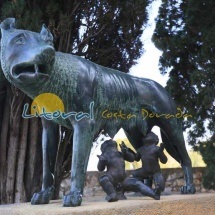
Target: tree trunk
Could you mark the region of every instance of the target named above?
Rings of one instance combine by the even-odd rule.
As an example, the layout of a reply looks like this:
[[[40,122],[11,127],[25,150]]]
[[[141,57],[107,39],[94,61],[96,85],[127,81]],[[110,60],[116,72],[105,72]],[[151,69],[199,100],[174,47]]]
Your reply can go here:
[[[0,86],[0,132],[2,128],[2,123],[4,111],[5,102],[6,96],[6,92],[7,88],[4,86]],[[1,137],[1,132],[0,135]]]
[[[26,200],[26,198],[24,186],[24,171],[26,156],[27,143],[28,131],[29,119],[26,119],[22,118],[21,123],[20,139],[19,143],[18,154],[17,164],[16,175],[15,194],[15,202],[25,202]],[[28,102],[29,104],[30,99],[26,97],[24,101],[24,104]]]
[[[31,118],[29,121],[29,129],[28,142],[28,146],[26,164],[26,170],[25,182],[26,196],[28,200],[31,198],[32,194],[32,189],[34,186],[33,182],[34,180],[35,170],[35,166],[37,154],[38,138],[39,120],[38,118]],[[42,154],[41,155],[42,157]]]
[[[10,114],[10,106],[11,96],[12,94],[10,85],[8,85],[6,91],[6,96],[3,114],[2,125],[1,133],[0,146],[0,154],[1,152],[0,161],[0,187],[1,191],[0,202],[2,204],[6,204],[7,202],[6,186],[7,162],[7,143],[9,126]]]
[[[10,124],[10,128],[9,145],[7,156],[7,178],[6,187],[7,199],[7,203],[13,203],[14,201],[14,191],[16,176],[16,167],[17,161],[16,163],[18,145],[19,139],[19,134],[20,124],[22,109],[22,105],[24,97],[24,94],[20,91],[14,88],[13,87],[14,95],[13,93],[13,98],[11,104]]]
[[[42,165],[41,126],[40,119],[36,118],[28,120],[22,118],[23,102],[24,99],[25,103],[31,100],[20,91],[14,88],[12,88],[10,84],[7,84],[6,92],[0,94],[0,120],[2,116],[0,128],[1,126],[0,147],[0,204],[29,201],[35,191],[38,191],[41,184],[42,169]],[[12,93],[11,87],[14,91]]]

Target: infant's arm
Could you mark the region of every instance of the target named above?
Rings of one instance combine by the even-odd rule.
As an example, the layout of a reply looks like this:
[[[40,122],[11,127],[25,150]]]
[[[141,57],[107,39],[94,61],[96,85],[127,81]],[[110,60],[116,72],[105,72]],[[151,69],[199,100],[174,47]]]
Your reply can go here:
[[[123,156],[125,160],[130,162],[134,162],[134,161],[136,157],[135,151],[134,153],[130,148],[127,147],[123,141],[122,142],[120,145],[120,146]]]
[[[163,162],[163,164],[167,163],[167,158],[163,151],[164,149],[164,145],[162,142],[158,150],[158,156],[162,164]]]
[[[97,169],[100,171],[104,171],[104,170],[106,166],[107,161],[103,155],[98,156],[100,155],[97,155],[97,156],[99,159],[98,166],[97,164]]]
[[[141,155],[138,151],[135,155],[135,161],[140,161],[141,157]]]

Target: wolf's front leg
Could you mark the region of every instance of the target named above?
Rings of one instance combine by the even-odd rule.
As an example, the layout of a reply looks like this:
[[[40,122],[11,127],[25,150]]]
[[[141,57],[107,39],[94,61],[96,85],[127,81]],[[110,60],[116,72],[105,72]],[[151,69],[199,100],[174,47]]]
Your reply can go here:
[[[42,137],[42,141],[43,161],[43,175],[42,190],[39,192],[34,194],[31,200],[31,204],[35,205],[40,204],[48,204],[54,193],[54,185],[53,187],[54,181],[54,171],[56,158],[57,154],[58,144],[58,136],[59,132],[58,129],[58,125],[54,122],[43,119],[42,120],[43,130]]]
[[[81,121],[77,123],[74,127],[73,146],[72,161],[71,172],[71,189],[70,193],[65,196],[64,195],[63,206],[68,207],[72,206],[73,207],[81,205],[83,192],[85,181],[86,172],[89,158],[91,147],[94,135],[93,128],[92,124],[88,121],[82,120]]]

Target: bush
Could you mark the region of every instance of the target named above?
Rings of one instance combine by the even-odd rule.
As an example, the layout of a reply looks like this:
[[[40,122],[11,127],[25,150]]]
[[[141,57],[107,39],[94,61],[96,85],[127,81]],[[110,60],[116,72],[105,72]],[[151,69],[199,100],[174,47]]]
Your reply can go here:
[[[206,170],[204,175],[203,176],[203,186],[207,189],[211,189],[215,190],[215,134],[210,140],[206,142],[202,142],[200,145],[199,149],[201,154],[202,154],[203,159],[207,166],[206,165]]]

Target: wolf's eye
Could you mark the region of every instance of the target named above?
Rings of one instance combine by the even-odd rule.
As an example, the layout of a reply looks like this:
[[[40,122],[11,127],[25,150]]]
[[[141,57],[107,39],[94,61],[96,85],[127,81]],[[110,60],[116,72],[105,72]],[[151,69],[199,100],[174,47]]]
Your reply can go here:
[[[24,43],[24,39],[23,36],[21,36],[17,38],[14,42],[17,44],[23,44]]]

